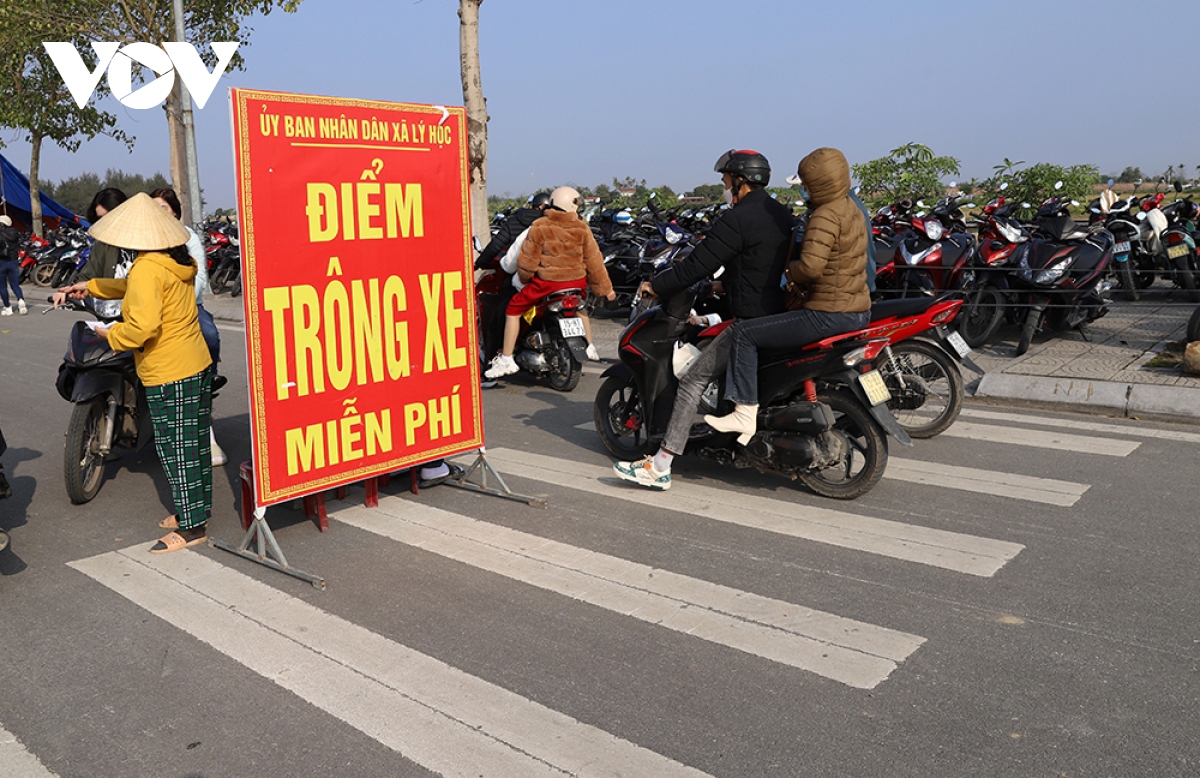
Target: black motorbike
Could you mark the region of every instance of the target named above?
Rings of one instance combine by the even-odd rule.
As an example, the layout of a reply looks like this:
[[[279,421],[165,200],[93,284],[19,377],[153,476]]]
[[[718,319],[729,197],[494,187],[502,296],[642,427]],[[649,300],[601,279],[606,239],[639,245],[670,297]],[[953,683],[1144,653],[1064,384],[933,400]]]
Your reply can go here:
[[[578,384],[582,374],[582,364],[587,361],[587,342],[584,322],[580,315],[583,310],[586,291],[582,286],[577,289],[566,289],[553,292],[535,301],[532,321],[523,317],[513,358],[520,368],[536,376],[545,376],[553,389],[565,392],[573,390]]]
[[[137,373],[132,352],[114,350],[82,320],[74,324],[56,383],[58,394],[74,405],[66,434],[64,454],[64,477],[67,493],[73,503],[82,504],[92,500],[102,488],[106,461],[119,450],[137,451],[148,443],[153,434],[146,394]],[[92,307],[77,301],[68,301],[66,308],[96,314]]]
[[[888,460],[887,433],[909,446],[911,441],[886,406],[891,397],[882,376],[870,364],[888,344],[887,338],[865,340],[849,337],[784,351],[763,350],[760,355],[759,389],[761,401],[757,432],[745,446],[737,443],[737,432],[719,432],[704,424],[694,425],[684,453],[708,458],[740,468],[750,467],[796,479],[819,495],[848,500],[868,492],[882,477]],[[705,329],[687,322],[699,289],[693,287],[640,314],[623,332],[619,341],[620,362],[606,370],[594,404],[594,422],[604,447],[619,460],[632,460],[650,453],[666,432],[678,386],[672,357],[678,341],[704,347],[728,323]],[[722,380],[709,385],[701,408],[714,412],[731,404],[723,400]]]
[[[1034,239],[1020,245],[1014,253],[1001,280],[1006,280],[1010,290],[1008,308],[1021,330],[1016,350],[1018,356],[1027,352],[1037,331],[1044,329],[1060,331],[1082,326],[1106,314],[1108,309],[1107,294],[1112,283],[1106,279],[1112,263],[1115,241],[1112,233],[1100,227],[1082,228],[1067,213],[1068,201],[1054,195],[1040,206],[1034,219]]]

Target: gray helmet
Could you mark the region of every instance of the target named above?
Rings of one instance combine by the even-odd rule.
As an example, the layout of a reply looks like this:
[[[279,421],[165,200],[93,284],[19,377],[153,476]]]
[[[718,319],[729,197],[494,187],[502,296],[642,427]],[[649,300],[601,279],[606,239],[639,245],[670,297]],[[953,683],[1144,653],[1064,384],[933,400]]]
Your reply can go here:
[[[531,208],[539,209],[551,205],[551,196],[549,192],[543,192],[545,191],[534,194],[530,199],[529,204]]]

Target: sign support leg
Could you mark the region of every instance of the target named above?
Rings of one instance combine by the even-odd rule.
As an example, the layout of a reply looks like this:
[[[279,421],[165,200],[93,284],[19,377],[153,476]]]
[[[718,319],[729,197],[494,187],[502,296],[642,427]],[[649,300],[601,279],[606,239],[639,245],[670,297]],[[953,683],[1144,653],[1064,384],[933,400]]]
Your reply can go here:
[[[486,447],[479,447],[476,458],[458,479],[451,478],[444,483],[451,486],[525,503],[533,507],[546,509],[548,503],[543,499],[517,494],[510,489],[499,474],[486,459]],[[488,483],[489,473],[498,483],[500,488],[490,487]],[[473,482],[469,480],[474,474],[478,474],[478,482]]]

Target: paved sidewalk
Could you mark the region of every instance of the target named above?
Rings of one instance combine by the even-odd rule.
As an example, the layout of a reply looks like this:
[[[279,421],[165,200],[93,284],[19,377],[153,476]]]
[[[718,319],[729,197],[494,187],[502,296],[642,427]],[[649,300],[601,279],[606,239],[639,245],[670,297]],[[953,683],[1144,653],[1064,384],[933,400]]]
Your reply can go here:
[[[1087,327],[1088,341],[1077,331],[1038,335],[1027,354],[1015,357],[1017,330],[1007,326],[1000,331],[1000,340],[972,356],[987,373],[983,376],[965,375],[968,393],[980,401],[1000,401],[1129,417],[1200,422],[1200,376],[1185,376],[1178,367],[1169,369],[1143,367],[1167,343],[1181,340],[1195,305],[1184,302],[1181,292],[1155,286],[1139,302],[1113,301],[1108,314]],[[625,318],[609,319],[593,319],[594,340],[603,360],[616,360],[616,339],[626,323]],[[243,322],[243,300],[225,295],[206,297],[206,306],[216,319],[228,322]]]

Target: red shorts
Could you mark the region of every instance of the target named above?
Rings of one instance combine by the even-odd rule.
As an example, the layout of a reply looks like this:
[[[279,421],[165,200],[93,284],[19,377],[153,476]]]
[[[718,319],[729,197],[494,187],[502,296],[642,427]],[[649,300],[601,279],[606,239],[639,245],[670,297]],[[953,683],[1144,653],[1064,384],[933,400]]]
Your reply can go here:
[[[517,292],[507,305],[505,312],[507,316],[520,316],[535,304],[538,299],[556,291],[573,288],[583,290],[587,287],[586,277],[564,281],[548,281],[539,277],[535,276],[527,285]]]

